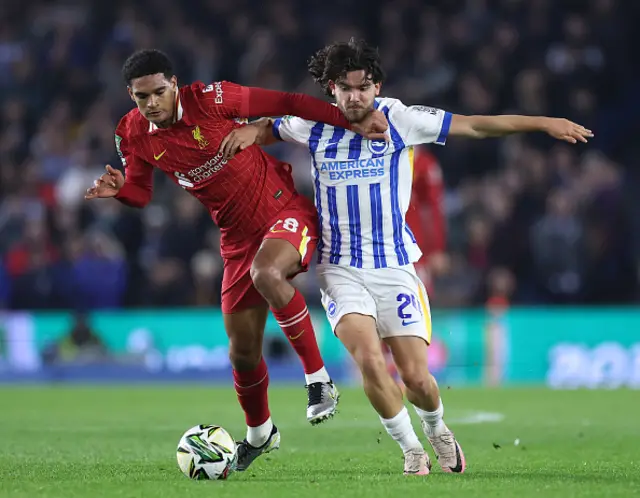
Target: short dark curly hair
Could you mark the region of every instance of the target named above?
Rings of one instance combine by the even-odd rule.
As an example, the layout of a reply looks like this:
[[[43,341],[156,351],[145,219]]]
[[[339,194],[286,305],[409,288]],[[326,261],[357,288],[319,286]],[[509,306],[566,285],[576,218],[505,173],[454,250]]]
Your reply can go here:
[[[348,42],[336,42],[324,47],[312,56],[308,64],[308,70],[315,82],[319,84],[330,98],[332,94],[329,84],[330,80],[334,82],[345,77],[348,72],[363,70],[373,83],[380,83],[384,82],[386,75],[382,67],[378,49],[369,45],[363,40],[357,40],[353,38]]]
[[[173,75],[173,66],[168,56],[162,51],[155,49],[145,49],[134,52],[127,58],[122,68],[122,75],[127,85],[130,85],[132,80],[141,77],[154,74],[161,73],[169,80]]]

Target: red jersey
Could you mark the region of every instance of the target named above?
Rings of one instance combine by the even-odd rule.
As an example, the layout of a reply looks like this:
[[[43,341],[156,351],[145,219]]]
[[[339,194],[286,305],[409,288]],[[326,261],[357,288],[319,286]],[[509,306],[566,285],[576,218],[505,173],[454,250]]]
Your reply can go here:
[[[435,156],[425,147],[416,147],[414,156],[413,183],[411,201],[406,216],[406,221],[414,235],[417,243],[423,254],[417,265],[425,264],[431,254],[444,251],[446,243],[446,224],[443,211],[443,191],[442,172]]]
[[[276,116],[289,114],[316,121],[322,121],[337,126],[349,128],[349,123],[336,107],[309,96],[245,87],[229,82],[216,82],[208,86],[200,82],[179,89],[177,98],[175,123],[167,128],[158,128],[147,120],[136,108],[123,117],[116,129],[116,145],[125,169],[125,183],[115,198],[130,206],[143,207],[150,201],[152,194],[152,177],[154,168],[160,169],[177,184],[197,198],[208,210],[221,231],[221,254],[226,257],[232,257],[242,249],[242,245],[248,238],[261,237],[292,198],[296,195],[290,169],[255,145],[240,152],[229,161],[224,160],[218,151],[222,140],[235,128],[242,126],[238,119],[243,117]]]

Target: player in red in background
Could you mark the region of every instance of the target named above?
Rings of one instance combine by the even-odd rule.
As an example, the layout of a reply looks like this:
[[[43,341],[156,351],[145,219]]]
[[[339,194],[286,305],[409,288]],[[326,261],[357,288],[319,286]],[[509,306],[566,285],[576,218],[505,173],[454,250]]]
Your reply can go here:
[[[411,200],[406,216],[406,220],[411,229],[422,252],[422,257],[415,265],[416,270],[428,291],[432,293],[432,260],[441,257],[446,247],[446,221],[443,209],[443,200],[444,194],[441,168],[435,156],[424,146],[414,148],[413,184]]]
[[[446,246],[446,221],[443,209],[443,202],[444,192],[441,168],[436,158],[425,145],[414,147],[413,180],[411,200],[406,216],[406,221],[410,228],[422,253],[422,257],[414,265],[417,273],[427,289],[429,296],[433,294],[432,270],[443,263]],[[391,353],[385,345],[385,354],[388,370],[403,390],[404,388]]]
[[[289,166],[268,155],[257,146],[250,146],[228,161],[218,151],[223,138],[240,125],[237,118],[289,114],[348,128],[371,139],[383,139],[388,124],[381,113],[370,113],[361,123],[349,123],[337,107],[308,96],[245,87],[229,82],[218,82],[208,85],[199,82],[179,88],[169,57],[157,50],[143,50],[130,55],[123,67],[123,75],[136,108],[123,117],[116,129],[116,145],[127,177],[110,166],[87,192],[86,199],[114,197],[128,206],[143,207],[152,199],[152,172],[158,168],[205,205],[221,232],[221,252],[224,262],[222,305],[236,392],[248,425],[247,438],[239,444],[237,470],[245,470],[256,457],[279,446],[280,435],[271,420],[267,397],[268,373],[262,354],[262,340],[269,307],[303,363],[308,393],[307,419],[312,423],[319,423],[335,413],[338,395],[321,358],[304,297],[289,283],[289,279],[306,269],[316,245],[319,223],[314,205],[295,191]]]

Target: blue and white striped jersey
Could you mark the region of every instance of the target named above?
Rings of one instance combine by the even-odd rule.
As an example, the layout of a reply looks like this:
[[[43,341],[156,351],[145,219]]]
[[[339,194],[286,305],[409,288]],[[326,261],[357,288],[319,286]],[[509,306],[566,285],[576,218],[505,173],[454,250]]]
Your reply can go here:
[[[322,236],[318,244],[318,262],[365,268],[399,267],[418,261],[421,253],[405,220],[405,214],[409,205],[412,187],[414,145],[428,143],[445,144],[451,121],[451,114],[442,110],[421,106],[405,106],[400,100],[389,98],[376,98],[375,107],[386,114],[390,129],[390,142],[366,140],[350,131],[325,124],[288,116],[275,120],[273,128],[274,135],[282,140],[307,145],[312,157],[312,173],[314,180],[315,202],[321,224]]]

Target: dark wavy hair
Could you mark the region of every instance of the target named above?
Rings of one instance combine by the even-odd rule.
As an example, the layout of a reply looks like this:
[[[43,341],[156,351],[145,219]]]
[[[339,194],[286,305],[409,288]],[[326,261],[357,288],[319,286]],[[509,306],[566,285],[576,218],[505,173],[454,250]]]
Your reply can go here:
[[[328,96],[332,96],[331,90],[329,86],[330,81],[335,82],[345,77],[348,72],[363,70],[373,83],[383,83],[386,75],[382,68],[378,49],[369,45],[363,40],[356,40],[352,38],[349,42],[335,42],[321,49],[312,56],[308,64],[308,70],[315,82],[319,84]]]
[[[125,62],[122,68],[122,75],[127,85],[131,85],[131,80],[141,77],[154,74],[161,73],[169,80],[173,75],[173,66],[170,59],[164,52],[154,49],[144,49],[136,52],[130,55]]]

